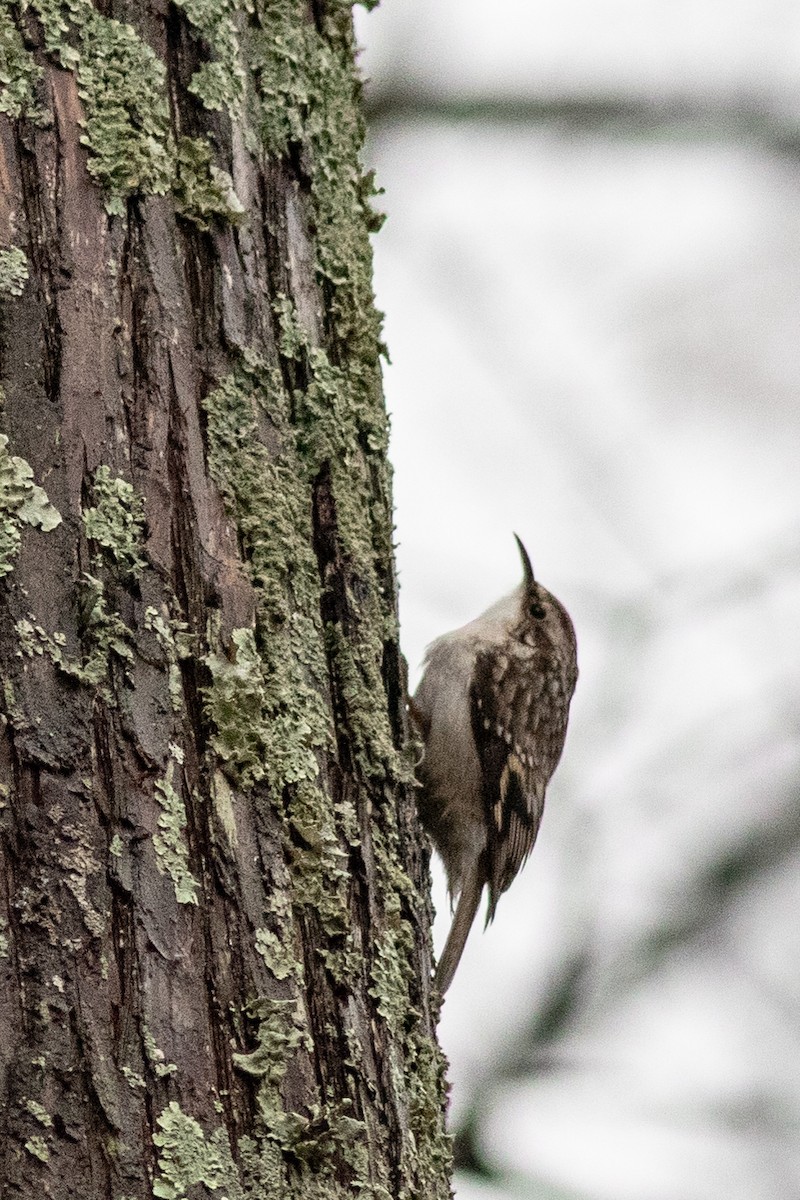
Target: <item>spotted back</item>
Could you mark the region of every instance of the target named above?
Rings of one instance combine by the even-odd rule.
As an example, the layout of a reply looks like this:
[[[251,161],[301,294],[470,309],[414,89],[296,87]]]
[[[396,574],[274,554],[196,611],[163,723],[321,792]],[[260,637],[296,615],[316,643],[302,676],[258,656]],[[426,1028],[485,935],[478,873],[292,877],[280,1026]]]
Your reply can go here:
[[[533,848],[542,818],[546,787],[563,751],[569,708],[577,676],[574,631],[565,609],[538,584],[539,601],[546,597],[544,616],[536,620],[524,612],[515,636],[481,649],[476,656],[470,695],[473,736],[481,765],[487,837],[483,867],[489,890],[488,921],[493,918],[499,896],[507,890]]]

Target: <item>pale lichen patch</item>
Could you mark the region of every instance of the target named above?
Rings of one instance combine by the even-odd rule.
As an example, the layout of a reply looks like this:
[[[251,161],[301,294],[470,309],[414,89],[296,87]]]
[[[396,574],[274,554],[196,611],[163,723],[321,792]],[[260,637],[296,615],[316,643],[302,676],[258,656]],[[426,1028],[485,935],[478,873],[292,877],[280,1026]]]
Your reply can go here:
[[[234,519],[257,600],[256,629],[234,629],[229,646],[212,651],[206,660],[214,682],[205,695],[207,710],[216,728],[215,750],[235,780],[243,785],[264,778],[278,791],[287,784],[316,779],[318,772],[317,752],[331,745],[332,731],[324,698],[327,674],[319,617],[319,578],[311,544],[311,522],[307,489],[286,414],[287,400],[278,373],[265,368],[255,357],[246,358],[203,402],[208,416],[209,470],[222,495],[229,515]],[[272,455],[258,435],[265,421],[272,425],[283,448]]]
[[[33,470],[23,458],[8,453],[8,437],[0,433],[0,577],[8,574],[13,568],[13,561],[21,545],[22,527],[26,525],[39,528],[44,532],[50,532],[61,523],[61,515],[50,502],[45,491],[33,482]]]
[[[131,25],[100,14],[90,0],[31,0],[45,32],[45,49],[66,68],[76,70],[78,91],[84,107],[82,143],[89,149],[88,171],[104,190],[107,212],[122,217],[128,196],[175,194],[177,212],[206,230],[211,220],[238,221],[244,216],[228,173],[213,164],[211,143],[199,138],[177,138],[172,128],[164,64]],[[202,0],[183,0],[190,19],[194,15],[230,73],[227,85],[215,63],[207,64],[192,83],[210,108],[235,104],[241,92],[241,71],[234,70],[237,59],[235,28],[228,3],[210,4]]]
[[[33,56],[25,47],[19,30],[13,20],[7,3],[0,6],[0,112],[14,119],[25,116],[37,119],[40,115],[35,107],[34,91],[42,73]]]
[[[229,0],[176,0],[176,4],[184,11],[188,19],[210,48],[214,58],[200,67],[189,82],[189,88],[209,110],[228,110],[233,116],[238,113],[244,93],[244,78],[236,19],[238,5]]]
[[[237,197],[230,174],[214,164],[212,147],[206,139],[183,137],[178,140],[175,163],[175,177],[173,189],[177,211],[203,230],[208,231],[215,220],[239,225],[245,218],[245,209]]]
[[[0,250],[0,293],[16,297],[21,296],[29,275],[28,261],[24,251],[18,247],[12,247]],[[0,112],[4,111],[0,99]]]
[[[198,1122],[192,1117],[183,1112],[176,1101],[171,1101],[157,1118],[158,1132],[153,1134],[153,1141],[158,1151],[158,1175],[153,1184],[153,1195],[161,1200],[186,1200],[190,1189],[201,1186],[220,1195],[220,1200],[245,1200],[225,1129],[219,1128],[208,1137]]]
[[[153,632],[160,648],[165,657],[168,675],[168,687],[173,713],[180,713],[184,705],[183,685],[180,662],[191,657],[196,640],[189,630],[187,623],[179,618],[173,618],[163,615],[155,606],[149,606],[145,609],[144,620],[145,628]]]
[[[132,485],[120,476],[113,476],[108,465],[100,465],[93,474],[91,486],[93,504],[83,509],[82,517],[86,537],[97,545],[103,557],[125,575],[138,576],[146,565],[142,552],[145,534],[144,500]]]
[[[258,1021],[257,1047],[249,1053],[238,1053],[233,1055],[233,1063],[239,1070],[266,1080],[276,1090],[287,1072],[291,1054],[300,1047],[310,1050],[313,1045],[299,1000],[293,999],[281,1000],[262,998],[249,1005],[249,1015]]]
[[[167,1062],[165,1052],[158,1047],[152,1034],[146,1026],[143,1031],[143,1043],[146,1057],[157,1078],[163,1078],[177,1072],[178,1068],[176,1064]]]
[[[177,901],[182,904],[198,904],[196,892],[199,884],[190,871],[188,849],[185,832],[186,822],[186,811],[184,803],[173,785],[176,760],[173,755],[168,763],[166,776],[155,784],[156,799],[159,807],[158,832],[153,835],[153,845],[159,870],[170,877],[173,883]]]
[[[47,1111],[42,1104],[37,1101],[26,1098],[23,1102],[26,1109],[40,1124],[46,1128],[53,1128],[53,1120],[51,1115]]]
[[[30,657],[46,653],[57,668],[80,683],[105,689],[112,654],[125,664],[130,665],[134,659],[130,641],[130,631],[118,615],[109,609],[104,583],[93,576],[85,572],[78,583],[79,624],[86,651],[80,660],[66,654],[66,638],[63,632],[48,633],[38,622],[34,612],[16,622],[15,627],[19,642],[18,655]]]
[[[25,1149],[33,1156],[43,1162],[49,1162],[50,1158],[50,1152],[46,1140],[40,1135],[35,1135],[26,1141],[24,1144]]]
[[[78,91],[84,106],[84,133],[81,140],[90,150],[88,170],[105,190],[107,211],[123,216],[125,199],[131,192],[164,193],[170,189],[174,169],[168,146],[170,123],[165,67],[129,24],[101,15],[89,0],[31,0],[45,32],[45,49],[69,69],[77,69]]]

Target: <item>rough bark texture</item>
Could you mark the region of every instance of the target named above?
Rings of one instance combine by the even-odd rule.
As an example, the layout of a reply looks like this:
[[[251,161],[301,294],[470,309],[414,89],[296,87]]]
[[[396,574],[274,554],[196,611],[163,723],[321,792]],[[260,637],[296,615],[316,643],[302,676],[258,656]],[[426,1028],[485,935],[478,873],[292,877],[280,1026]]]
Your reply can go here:
[[[349,5],[333,0],[96,0],[1,0],[0,14],[0,348],[3,394],[0,416],[0,870],[0,1171],[4,1197],[230,1197],[447,1197],[449,1150],[443,1133],[442,1062],[433,1036],[427,874],[413,810],[391,544],[391,503],[368,234],[375,221],[358,158],[362,134]]]

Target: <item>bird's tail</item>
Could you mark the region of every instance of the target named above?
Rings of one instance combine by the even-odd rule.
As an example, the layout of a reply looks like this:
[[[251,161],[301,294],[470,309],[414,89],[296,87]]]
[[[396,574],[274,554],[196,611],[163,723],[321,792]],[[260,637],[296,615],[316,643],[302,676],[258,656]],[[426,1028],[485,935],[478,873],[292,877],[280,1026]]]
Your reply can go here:
[[[441,956],[438,962],[435,977],[435,983],[441,995],[445,993],[453,979],[478,908],[483,888],[483,878],[476,863],[468,872],[461,890],[452,924]]]

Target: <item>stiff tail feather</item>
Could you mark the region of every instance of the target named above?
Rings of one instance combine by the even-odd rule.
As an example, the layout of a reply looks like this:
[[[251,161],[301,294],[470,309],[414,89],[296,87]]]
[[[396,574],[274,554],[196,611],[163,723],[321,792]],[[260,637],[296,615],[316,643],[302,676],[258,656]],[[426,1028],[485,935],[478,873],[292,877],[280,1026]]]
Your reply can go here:
[[[445,994],[454,976],[479,905],[483,888],[483,880],[476,865],[469,872],[462,886],[453,920],[444,949],[438,962],[435,977],[435,984],[441,995]]]

